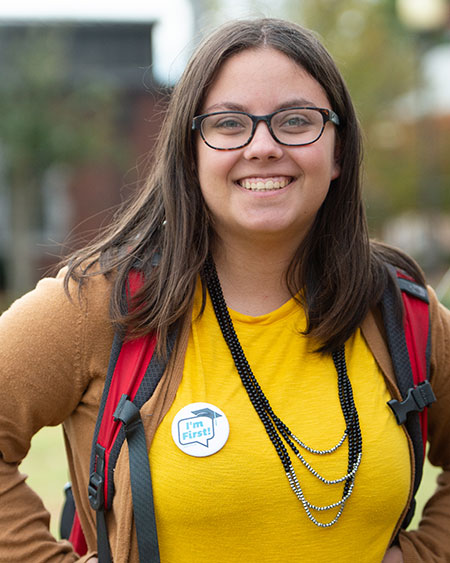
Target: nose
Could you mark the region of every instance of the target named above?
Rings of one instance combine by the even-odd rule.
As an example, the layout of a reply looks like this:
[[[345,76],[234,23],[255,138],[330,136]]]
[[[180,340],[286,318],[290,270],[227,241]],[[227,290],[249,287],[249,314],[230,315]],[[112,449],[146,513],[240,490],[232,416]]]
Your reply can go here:
[[[256,127],[254,135],[251,141],[244,149],[244,157],[247,159],[259,159],[263,160],[270,159],[279,159],[283,154],[283,148],[272,136],[267,124],[263,122],[259,122]]]

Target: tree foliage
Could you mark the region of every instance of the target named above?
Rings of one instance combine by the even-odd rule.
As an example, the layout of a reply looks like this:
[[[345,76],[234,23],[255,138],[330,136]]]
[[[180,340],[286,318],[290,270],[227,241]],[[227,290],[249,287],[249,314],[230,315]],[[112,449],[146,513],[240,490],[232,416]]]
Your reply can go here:
[[[111,142],[115,99],[114,94],[106,85],[96,82],[75,83],[71,76],[67,50],[68,44],[62,31],[36,29],[31,27],[27,35],[18,41],[14,38],[7,43],[8,59],[4,59],[2,71],[4,78],[0,87],[0,105],[2,112],[0,123],[0,141],[7,157],[8,169],[12,170],[26,163],[33,168],[34,172],[41,175],[54,161],[72,163],[109,153],[115,148]]]
[[[394,0],[283,0],[283,13],[285,17],[316,31],[335,59],[349,86],[365,135],[365,190],[370,222],[374,232],[378,231],[387,217],[412,209],[435,208],[450,210],[448,191],[450,179],[447,155],[450,149],[449,119],[430,115],[431,108],[420,109],[422,87],[421,63],[427,49],[443,39],[440,35],[428,37],[427,41],[404,28],[397,18]],[[253,0],[252,4],[255,10],[263,4],[260,0]]]
[[[0,186],[4,200],[9,202],[10,242],[3,245],[7,286],[12,295],[27,291],[35,281],[33,261],[36,242],[36,229],[42,219],[42,200],[43,180],[47,171],[56,164],[64,163],[68,165],[105,158],[117,157],[121,152],[115,134],[115,95],[110,85],[91,80],[84,83],[77,82],[72,75],[68,49],[71,41],[66,30],[30,26],[27,35],[14,33],[7,27],[3,28],[0,36],[2,81],[0,85],[0,150],[2,158],[4,184]]]

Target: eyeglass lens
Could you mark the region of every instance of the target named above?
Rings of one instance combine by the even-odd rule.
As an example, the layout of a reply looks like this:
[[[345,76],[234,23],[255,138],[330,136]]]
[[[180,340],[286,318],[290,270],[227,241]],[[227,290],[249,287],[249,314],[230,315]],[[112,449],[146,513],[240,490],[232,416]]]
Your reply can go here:
[[[290,145],[297,145],[310,144],[320,137],[324,124],[324,120],[320,111],[313,109],[297,109],[282,110],[274,114],[271,119],[271,125],[273,133],[277,141]],[[202,122],[202,133],[206,142],[215,148],[224,149],[236,148],[246,144],[252,135],[253,121],[248,115],[234,112],[223,112],[207,116]]]

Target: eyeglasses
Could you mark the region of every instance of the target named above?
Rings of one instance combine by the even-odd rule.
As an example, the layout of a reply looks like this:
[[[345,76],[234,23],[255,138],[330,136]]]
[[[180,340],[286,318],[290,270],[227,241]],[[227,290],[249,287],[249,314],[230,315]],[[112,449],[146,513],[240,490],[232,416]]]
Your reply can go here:
[[[217,150],[230,150],[242,148],[249,144],[253,138],[257,126],[260,121],[265,122],[274,140],[283,145],[290,146],[300,146],[312,144],[320,138],[328,121],[338,126],[340,122],[338,115],[329,109],[310,107],[292,107],[278,110],[266,115],[259,116],[239,111],[223,111],[200,115],[193,118],[192,129],[199,130],[203,141],[210,147]]]

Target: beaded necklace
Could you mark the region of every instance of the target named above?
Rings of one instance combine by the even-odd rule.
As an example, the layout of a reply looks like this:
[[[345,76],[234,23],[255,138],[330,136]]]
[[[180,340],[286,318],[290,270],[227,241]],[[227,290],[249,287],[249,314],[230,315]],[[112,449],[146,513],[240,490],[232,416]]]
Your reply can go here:
[[[358,415],[354,402],[351,384],[347,374],[344,345],[337,349],[332,355],[338,378],[338,393],[346,428],[342,437],[337,444],[329,449],[323,450],[314,449],[302,442],[278,417],[272,409],[269,402],[255,377],[247,360],[236,333],[225,301],[213,259],[210,256],[205,266],[205,278],[215,314],[220,328],[248,396],[260,419],[280,459],[292,490],[302,505],[309,519],[317,526],[326,528],[334,525],[339,519],[346,503],[353,491],[356,473],[360,465],[362,453],[362,441]],[[312,475],[326,485],[333,485],[344,482],[342,497],[339,501],[323,506],[317,506],[306,499],[293,467],[286,444]],[[334,480],[326,479],[313,468],[302,455],[296,445],[312,454],[323,455],[333,454],[340,446],[348,439],[348,462],[346,475]],[[334,518],[327,522],[318,521],[312,511],[323,512],[334,508],[338,509]]]

